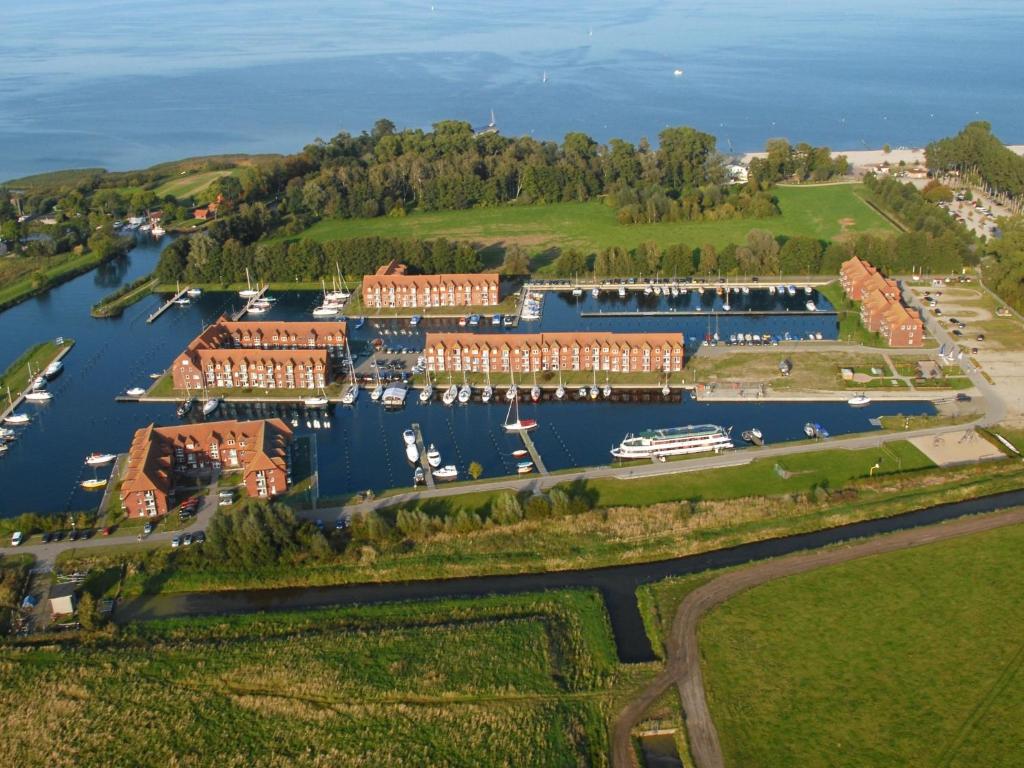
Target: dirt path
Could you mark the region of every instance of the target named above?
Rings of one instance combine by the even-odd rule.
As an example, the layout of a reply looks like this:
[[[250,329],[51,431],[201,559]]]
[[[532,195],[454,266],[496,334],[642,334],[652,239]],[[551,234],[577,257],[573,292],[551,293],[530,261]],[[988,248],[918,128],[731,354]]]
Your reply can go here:
[[[674,683],[678,686],[692,758],[697,768],[724,768],[724,761],[717,733],[709,711],[703,681],[698,640],[698,624],[707,612],[739,593],[773,580],[869,556],[887,553],[1024,522],[1024,507],[980,517],[966,517],[944,524],[913,529],[872,539],[860,544],[767,561],[725,574],[689,593],[678,608],[665,643],[667,658],[666,667],[618,716],[613,726],[612,741],[612,763],[615,768],[629,768],[636,766],[630,733],[649,706]]]

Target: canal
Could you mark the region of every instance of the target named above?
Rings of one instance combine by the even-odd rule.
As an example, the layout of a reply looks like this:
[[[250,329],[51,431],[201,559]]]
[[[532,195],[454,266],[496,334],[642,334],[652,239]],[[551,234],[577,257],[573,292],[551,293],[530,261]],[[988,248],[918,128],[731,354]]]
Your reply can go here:
[[[22,406],[34,419],[0,460],[0,517],[27,512],[57,513],[96,508],[100,495],[80,489],[79,482],[93,474],[82,465],[87,453],[126,451],[135,430],[153,421],[161,426],[176,422],[174,404],[117,403],[113,399],[129,387],[150,385],[150,374],[164,370],[203,326],[242,303],[236,294],[208,292],[186,307],[174,307],[151,325],[144,318],[160,304],[160,297],[150,296],[126,310],[120,318],[99,320],[89,317],[89,307],[118,287],[152,271],[168,237],[159,243],[140,237],[138,245],[126,256],[0,314],[0,365],[8,365],[31,344],[64,335],[77,343],[65,362],[65,372],[50,385],[56,399],[44,406]],[[512,451],[522,445],[502,429],[506,406],[500,402],[446,408],[437,402],[423,407],[414,397],[403,411],[385,411],[364,394],[353,407],[331,407],[327,425],[292,407],[225,405],[213,418],[279,416],[298,425],[296,432],[316,434],[321,495],[336,495],[410,485],[413,471],[405,458],[401,434],[413,421],[421,424],[426,444],[436,444],[445,462],[455,464],[464,478],[471,461],[482,465],[484,478],[515,473]],[[921,402],[879,402],[854,410],[841,403],[701,403],[675,395],[668,399],[655,395],[642,400],[524,404],[521,414],[541,423],[532,436],[549,471],[609,463],[609,450],[631,431],[693,423],[712,423],[734,428],[734,435],[756,425],[769,443],[803,438],[803,423],[818,422],[834,435],[873,430],[872,420],[883,415],[933,413],[933,405]],[[650,311],[701,304],[720,310],[723,299],[710,292],[678,298],[647,296],[636,290],[622,300],[615,294],[589,295],[547,294],[542,319],[502,333],[572,329],[679,332],[694,349],[711,329],[726,339],[731,332],[836,336],[836,318],[821,295],[810,295],[823,312],[799,312],[808,297],[800,290],[795,297],[770,296],[764,290],[730,296],[732,311],[695,315],[601,318],[600,311]],[[380,337],[390,346],[422,350],[425,331],[463,330],[454,319],[427,319],[415,330],[405,318],[371,320],[352,335],[357,342]],[[309,292],[284,292],[265,319],[307,319],[319,296]],[[745,312],[749,307],[776,313],[764,315]],[[495,328],[483,323],[477,330],[488,333]]]

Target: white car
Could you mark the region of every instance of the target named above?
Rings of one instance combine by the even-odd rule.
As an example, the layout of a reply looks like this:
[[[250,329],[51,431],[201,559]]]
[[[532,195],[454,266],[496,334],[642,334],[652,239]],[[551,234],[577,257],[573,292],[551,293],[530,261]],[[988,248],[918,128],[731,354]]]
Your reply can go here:
[[[11,546],[19,546],[23,543],[24,539],[22,531],[17,531],[13,533],[11,540]]]

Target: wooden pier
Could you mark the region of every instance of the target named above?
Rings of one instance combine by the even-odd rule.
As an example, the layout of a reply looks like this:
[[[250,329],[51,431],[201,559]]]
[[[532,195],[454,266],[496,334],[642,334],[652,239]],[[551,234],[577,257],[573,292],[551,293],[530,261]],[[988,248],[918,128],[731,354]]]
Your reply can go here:
[[[25,394],[32,391],[33,378],[30,375],[25,390],[17,394],[0,412],[0,426],[5,418],[16,410],[24,401]],[[47,365],[60,361],[70,352],[74,345],[74,341],[66,340],[57,353]],[[41,375],[45,367],[41,370],[36,375]]]
[[[263,298],[270,285],[266,284],[263,286],[258,288],[258,293],[248,299],[241,309],[231,314],[231,319],[234,321],[238,321],[248,313],[252,305],[257,301]]]
[[[424,471],[424,477],[427,488],[430,489],[434,488],[435,484],[431,468],[427,459],[426,450],[419,423],[413,423],[411,427],[415,434],[420,463]]]
[[[545,466],[535,445],[527,430],[523,430],[519,433],[526,449],[529,453],[536,469],[542,475],[548,475],[549,473]]]
[[[178,291],[166,302],[146,318],[147,325],[153,322],[157,319],[172,306],[174,305],[176,301],[186,294],[186,292],[190,289],[190,285]]]
[[[827,310],[816,309],[812,311],[808,310],[735,310],[725,311],[720,308],[716,309],[710,309],[706,311],[684,310],[626,311],[618,310],[581,312],[579,316],[587,318],[668,317],[713,317],[726,318],[730,316],[744,317],[755,316],[823,316],[836,315],[837,311],[833,309]]]

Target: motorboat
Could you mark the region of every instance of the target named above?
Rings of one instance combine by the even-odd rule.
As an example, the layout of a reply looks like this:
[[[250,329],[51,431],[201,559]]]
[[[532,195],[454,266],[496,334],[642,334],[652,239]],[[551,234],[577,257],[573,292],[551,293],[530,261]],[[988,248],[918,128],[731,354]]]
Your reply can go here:
[[[744,441],[760,446],[764,444],[763,433],[756,427],[742,432],[742,437]]]
[[[422,466],[417,466],[414,472],[413,479],[413,485],[419,485],[424,484],[425,480],[425,473]]]
[[[471,398],[472,392],[472,387],[468,383],[464,383],[459,390],[457,398],[460,404],[467,404]]]
[[[853,396],[847,400],[847,404],[852,407],[863,407],[871,403],[871,399],[863,393]]]
[[[312,427],[315,429],[320,429],[321,427],[321,423],[320,419],[315,417],[312,421]]]
[[[643,431],[639,435],[628,434],[619,445],[611,450],[612,457],[623,459],[633,459],[656,458],[712,451],[716,453],[722,450],[734,447],[730,435],[730,430],[717,425],[702,424]]]
[[[191,304],[191,300],[188,296],[185,296],[174,299],[173,303],[178,306],[186,306]]]
[[[577,391],[577,397],[580,399],[586,399],[587,395],[587,387],[580,387]]]
[[[327,397],[323,395],[313,396],[304,398],[303,401],[304,406],[308,408],[319,408],[328,405],[329,401]]]
[[[740,288],[743,295],[750,295],[750,287],[745,285]]]
[[[384,408],[399,408],[403,407],[409,390],[403,386],[388,386],[385,390],[382,400]]]
[[[787,294],[791,297],[796,295],[796,289],[795,285],[789,284],[791,285],[786,286],[786,290]]]
[[[589,394],[590,398],[596,400],[600,393],[598,388],[596,384],[591,386],[589,390]]]
[[[52,401],[53,397],[53,394],[45,389],[39,389],[28,392],[24,394],[24,398],[26,401],[39,403]]]
[[[478,314],[471,314],[468,319],[468,326],[473,327],[479,326],[482,317]]]
[[[511,455],[515,458],[520,459],[527,457],[529,455],[529,451],[525,449],[519,449],[512,451]]]
[[[267,312],[272,306],[271,302],[264,300],[255,300],[247,308],[247,313],[252,314],[261,314]]]
[[[805,286],[804,289],[804,293],[809,296],[812,295],[813,290],[811,286]]]
[[[805,304],[806,310],[809,312],[815,312],[817,308],[813,300],[808,300]]]
[[[667,383],[662,387],[661,392],[663,396],[668,397],[671,393],[671,389],[668,383]]]
[[[404,443],[408,446],[416,444],[416,437],[415,432],[411,429],[404,430],[402,435]]]
[[[90,479],[86,479],[80,483],[81,487],[87,490],[96,490],[105,487],[107,484],[108,480],[104,478],[94,478]]]
[[[598,287],[594,287],[591,292],[593,298],[599,298],[600,294],[600,290]]]
[[[337,316],[340,310],[336,305],[324,304],[314,308],[311,313],[315,317],[332,317]]]
[[[458,396],[458,388],[455,384],[451,384],[445,391],[442,396],[442,401],[444,405],[451,406],[456,400]]]
[[[202,290],[199,288],[190,288],[186,290],[186,295],[192,298],[196,298],[202,296]]]
[[[417,446],[414,444],[407,444],[405,447],[406,458],[410,463],[415,464],[419,461],[419,452]]]
[[[432,468],[437,468],[441,466],[442,458],[441,454],[436,448],[434,444],[430,444],[426,455],[428,464]]]
[[[530,394],[531,398],[533,402],[538,402],[541,397],[541,389],[538,385],[534,384],[531,389]]]
[[[572,289],[572,296],[575,297],[581,297],[583,293],[583,289],[579,287],[576,287]]]
[[[528,431],[537,427],[538,425],[536,421],[532,419],[521,419],[519,415],[518,399],[513,399],[510,404],[504,425],[504,429],[509,432],[521,432]]]
[[[517,474],[527,474],[532,472],[534,466],[532,461],[526,460],[517,463]]]
[[[825,438],[829,437],[829,432],[821,425],[817,423],[808,423],[804,425],[804,431],[807,436],[811,438]]]
[[[140,397],[146,394],[146,389],[141,387],[133,387],[126,390],[126,395],[133,397]]]
[[[494,314],[491,318],[491,326],[501,326],[503,321],[503,314]]]
[[[731,311],[731,306],[727,299],[722,306],[722,310],[726,312]]]
[[[618,295],[621,299],[626,297],[626,289],[623,285],[618,288]]]
[[[651,295],[653,292],[653,287],[650,285],[646,285],[643,290],[644,295]]]
[[[419,325],[422,320],[422,315],[413,315],[410,319],[410,326],[415,327]]]
[[[560,383],[555,391],[555,395],[556,399],[560,400],[564,399],[566,394],[566,390],[564,386]]]
[[[208,416],[218,409],[221,403],[221,398],[217,397],[209,398],[203,403],[202,412],[204,416]]]
[[[184,417],[189,413],[196,403],[196,399],[189,396],[189,398],[177,407],[177,416],[179,419]]]
[[[54,378],[62,372],[63,368],[63,362],[59,360],[55,360],[49,364],[42,374],[48,380]]]
[[[602,387],[602,394],[604,398],[609,398],[612,393],[612,386],[607,383]]]
[[[5,423],[13,425],[23,425],[29,423],[31,418],[28,414],[16,413],[11,413],[4,418]]]
[[[12,441],[16,438],[17,434],[15,431],[4,427],[0,427],[0,441]]]
[[[456,465],[446,465],[437,469],[436,469],[431,473],[435,479],[442,480],[452,480],[456,479],[458,475],[458,471]]]
[[[512,384],[506,389],[505,396],[506,401],[513,401],[517,399],[518,390],[517,385]]]

